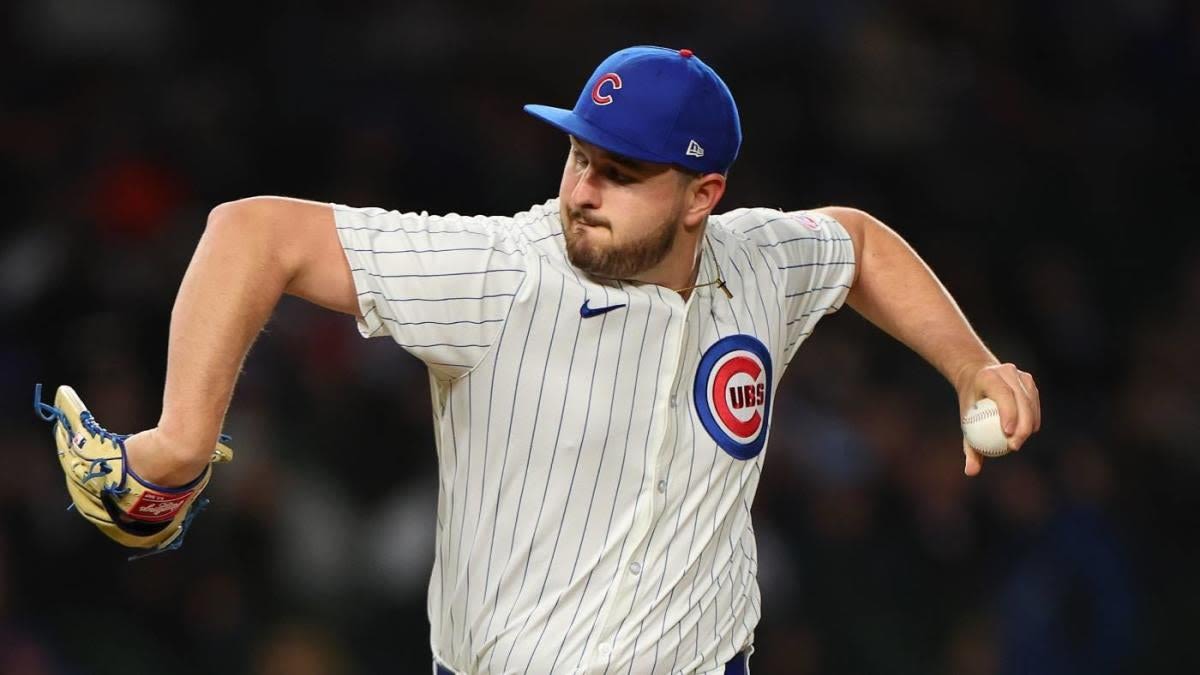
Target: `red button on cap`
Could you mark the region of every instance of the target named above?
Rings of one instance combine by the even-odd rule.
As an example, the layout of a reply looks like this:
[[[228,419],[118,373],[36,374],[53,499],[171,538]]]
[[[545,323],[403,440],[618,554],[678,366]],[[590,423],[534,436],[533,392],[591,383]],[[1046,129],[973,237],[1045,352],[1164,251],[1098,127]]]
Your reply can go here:
[[[689,58],[693,56],[692,50],[686,48],[679,50],[678,54],[685,58]]]

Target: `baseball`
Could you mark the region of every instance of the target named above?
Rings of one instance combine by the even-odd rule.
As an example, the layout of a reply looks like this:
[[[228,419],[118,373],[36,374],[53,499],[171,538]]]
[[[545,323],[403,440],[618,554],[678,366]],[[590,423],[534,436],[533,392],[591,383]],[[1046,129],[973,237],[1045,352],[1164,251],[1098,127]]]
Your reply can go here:
[[[1007,454],[1009,450],[1007,438],[1002,429],[999,412],[996,403],[988,398],[983,398],[973,404],[961,421],[961,425],[964,437],[969,445],[980,454],[989,457],[997,457]]]

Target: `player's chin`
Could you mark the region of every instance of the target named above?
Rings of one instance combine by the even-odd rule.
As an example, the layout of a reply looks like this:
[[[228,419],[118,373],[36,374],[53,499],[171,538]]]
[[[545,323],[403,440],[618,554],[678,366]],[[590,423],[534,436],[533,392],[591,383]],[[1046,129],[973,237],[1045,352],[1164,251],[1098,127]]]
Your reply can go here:
[[[596,265],[598,257],[594,248],[586,243],[577,239],[567,242],[567,253],[569,261],[575,266],[586,271],[590,271]]]
[[[574,266],[589,273],[611,276],[611,271],[612,262],[606,254],[606,249],[601,245],[597,245],[593,242],[584,241],[578,238],[567,246],[568,258]]]

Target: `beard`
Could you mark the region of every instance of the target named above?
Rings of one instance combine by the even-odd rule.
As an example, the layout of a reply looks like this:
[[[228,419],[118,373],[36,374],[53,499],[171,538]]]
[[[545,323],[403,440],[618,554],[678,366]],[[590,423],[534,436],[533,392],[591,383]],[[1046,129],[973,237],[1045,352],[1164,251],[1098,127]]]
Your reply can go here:
[[[677,234],[678,208],[665,220],[638,239],[621,244],[598,245],[594,242],[586,241],[574,231],[574,223],[581,222],[594,227],[605,227],[612,233],[611,223],[605,220],[586,215],[581,210],[569,210],[564,206],[560,206],[560,214],[568,258],[574,266],[594,276],[616,279],[631,279],[660,263],[673,247]]]

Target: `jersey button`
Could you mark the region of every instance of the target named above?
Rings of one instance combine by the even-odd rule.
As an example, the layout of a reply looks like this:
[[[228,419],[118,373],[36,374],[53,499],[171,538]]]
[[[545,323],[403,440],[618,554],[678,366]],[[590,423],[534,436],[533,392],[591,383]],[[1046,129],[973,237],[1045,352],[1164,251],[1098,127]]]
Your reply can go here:
[[[630,563],[629,568],[630,573],[634,575],[639,575],[642,568],[641,564],[637,561]]]
[[[672,394],[669,404],[671,408],[676,408],[677,406],[677,396]]]
[[[602,656],[607,657],[611,652],[611,646],[607,643],[603,643],[598,646],[598,653]]]
[[[665,493],[667,484],[666,479],[658,480],[657,487],[657,491],[660,493]]]

